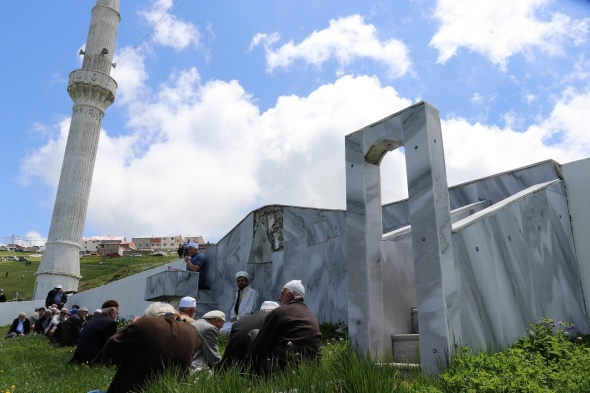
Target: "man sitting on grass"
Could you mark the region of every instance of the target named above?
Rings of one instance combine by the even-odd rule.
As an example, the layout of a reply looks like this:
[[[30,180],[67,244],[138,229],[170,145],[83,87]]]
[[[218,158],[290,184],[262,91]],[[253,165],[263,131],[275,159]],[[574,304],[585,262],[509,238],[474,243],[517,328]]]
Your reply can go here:
[[[109,363],[100,353],[108,339],[117,332],[117,324],[116,320],[119,310],[119,304],[114,300],[108,300],[102,304],[101,315],[95,317],[85,325],[80,334],[77,347],[70,362],[97,364]]]
[[[317,318],[307,307],[304,303],[305,290],[300,280],[292,280],[284,285],[278,300],[281,305],[269,313],[259,331],[253,330],[252,335],[256,334],[249,351],[249,356],[252,361],[257,372],[262,375],[267,375],[275,371],[282,371],[289,365],[297,365],[303,359],[312,360],[320,358],[322,345],[321,338],[322,336]]]
[[[195,352],[192,363],[192,369],[195,371],[199,371],[207,368],[211,368],[222,359],[219,352],[218,343],[219,332],[225,321],[225,313],[218,310],[214,310],[203,315],[203,318],[191,323],[197,330],[203,342],[201,347]]]
[[[11,338],[28,335],[30,332],[30,321],[26,317],[26,312],[20,312],[17,318],[13,322],[7,334],[4,338]]]
[[[201,339],[196,329],[190,324],[180,320],[180,316],[171,305],[166,303],[156,302],[148,306],[143,317],[137,319],[118,332],[107,341],[104,350],[105,356],[113,360],[118,366],[107,392],[114,393],[141,392],[144,388],[147,381],[155,377],[168,368],[172,368],[178,371],[180,375],[186,375],[189,371],[193,355],[202,344]]]

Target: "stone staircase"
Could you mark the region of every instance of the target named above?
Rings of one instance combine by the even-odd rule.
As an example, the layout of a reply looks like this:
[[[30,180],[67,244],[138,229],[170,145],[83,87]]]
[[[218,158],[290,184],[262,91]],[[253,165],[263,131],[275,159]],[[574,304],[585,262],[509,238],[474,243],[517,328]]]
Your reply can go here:
[[[404,334],[394,334],[391,336],[392,344],[392,349],[393,367],[400,369],[420,369],[419,342],[419,335],[417,313],[417,308],[411,308],[412,322],[412,333]]]
[[[198,293],[196,310],[194,315],[194,319],[200,319],[207,312],[219,309],[219,301],[218,303],[216,292],[212,290],[199,290]]]

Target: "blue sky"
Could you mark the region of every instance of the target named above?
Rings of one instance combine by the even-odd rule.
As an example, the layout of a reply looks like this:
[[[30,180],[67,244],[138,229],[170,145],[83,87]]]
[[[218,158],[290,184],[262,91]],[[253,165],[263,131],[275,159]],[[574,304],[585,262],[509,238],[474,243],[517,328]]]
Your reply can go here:
[[[547,159],[565,163],[590,156],[590,136],[587,119],[590,106],[590,0],[500,0],[480,2],[454,0],[358,1],[232,1],[149,0],[121,2],[121,16],[115,56],[118,66],[111,73],[119,85],[115,103],[107,109],[100,139],[84,235],[142,236],[155,235],[202,236],[216,242],[253,209],[273,204],[345,209],[344,136],[423,99],[440,110],[449,186]],[[58,3],[37,0],[30,2],[0,2],[0,30],[3,36],[3,93],[0,97],[1,137],[0,243],[8,243],[10,234],[43,239],[48,233],[73,103],[66,92],[68,73],[81,67],[80,49],[84,47],[94,0],[64,0]],[[407,197],[403,151],[389,153],[382,164],[383,203]]]

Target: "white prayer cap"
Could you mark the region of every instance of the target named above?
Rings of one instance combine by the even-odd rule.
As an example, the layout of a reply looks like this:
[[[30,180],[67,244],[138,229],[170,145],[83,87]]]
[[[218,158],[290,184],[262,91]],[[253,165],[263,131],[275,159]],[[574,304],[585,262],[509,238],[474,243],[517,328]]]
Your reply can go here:
[[[216,319],[214,318],[220,319],[225,322],[225,313],[222,313],[224,312],[218,310],[214,310],[214,311],[207,312],[207,313],[203,315],[203,319]]]
[[[101,309],[97,309],[93,312],[96,313],[102,314],[102,310]]]
[[[303,296],[305,296],[305,290],[301,280],[292,280],[285,284],[283,288],[286,288],[295,292]]]
[[[196,299],[192,297],[188,296],[181,298],[179,305],[179,307],[186,308],[191,308],[196,307]]]
[[[62,289],[62,285],[56,285],[55,288],[58,289]]]
[[[260,308],[261,311],[266,310],[272,310],[280,306],[279,305],[277,302],[271,301],[264,301]]]
[[[250,278],[249,274],[245,271],[240,271],[235,274],[235,278],[238,279],[239,277],[243,277],[247,279],[249,282]]]
[[[190,242],[185,245],[186,248],[192,247],[198,250],[198,244],[194,242]]]

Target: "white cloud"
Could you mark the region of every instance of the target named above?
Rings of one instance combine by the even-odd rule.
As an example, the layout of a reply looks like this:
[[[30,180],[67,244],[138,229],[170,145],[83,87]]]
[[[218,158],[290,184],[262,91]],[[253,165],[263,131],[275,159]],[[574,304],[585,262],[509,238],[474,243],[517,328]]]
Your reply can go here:
[[[483,103],[483,97],[477,92],[476,92],[472,95],[471,102],[474,104],[479,104]]]
[[[192,24],[178,19],[172,12],[174,4],[173,0],[157,0],[152,4],[150,9],[140,12],[140,15],[144,17],[150,26],[154,27],[151,37],[151,42],[157,45],[168,46],[177,51],[183,50],[191,45],[198,46],[200,39],[200,34],[198,29]]]
[[[524,132],[518,132],[507,126],[503,128],[478,123],[472,124],[461,118],[450,119],[442,122],[446,164],[449,186],[549,159],[562,163],[570,162],[590,156],[590,136],[584,123],[578,120],[584,117],[585,110],[590,104],[590,90],[579,92],[567,89],[555,106],[549,117],[538,124],[529,126]],[[517,116],[513,111],[511,116]]]
[[[361,59],[368,59],[387,67],[389,76],[393,78],[403,76],[410,71],[411,62],[408,53],[408,48],[402,41],[394,39],[380,40],[374,25],[365,23],[361,15],[353,15],[348,17],[330,20],[330,26],[323,30],[315,31],[299,43],[289,42],[275,49],[273,47],[281,37],[276,33],[269,35],[259,33],[253,37],[250,48],[263,43],[266,51],[267,70],[271,72],[279,67],[287,68],[296,60],[302,60],[309,64],[320,67],[329,60],[334,60],[339,64],[338,74],[345,73],[346,67]]]
[[[439,51],[438,62],[444,63],[454,56],[461,47],[480,54],[504,70],[510,57],[520,53],[528,57],[532,56],[531,50],[538,50],[552,56],[562,55],[567,44],[582,45],[587,41],[590,19],[577,20],[560,13],[547,13],[544,8],[551,0],[498,0],[485,2],[458,0],[438,0],[434,16],[440,23],[440,27],[429,44]]]

